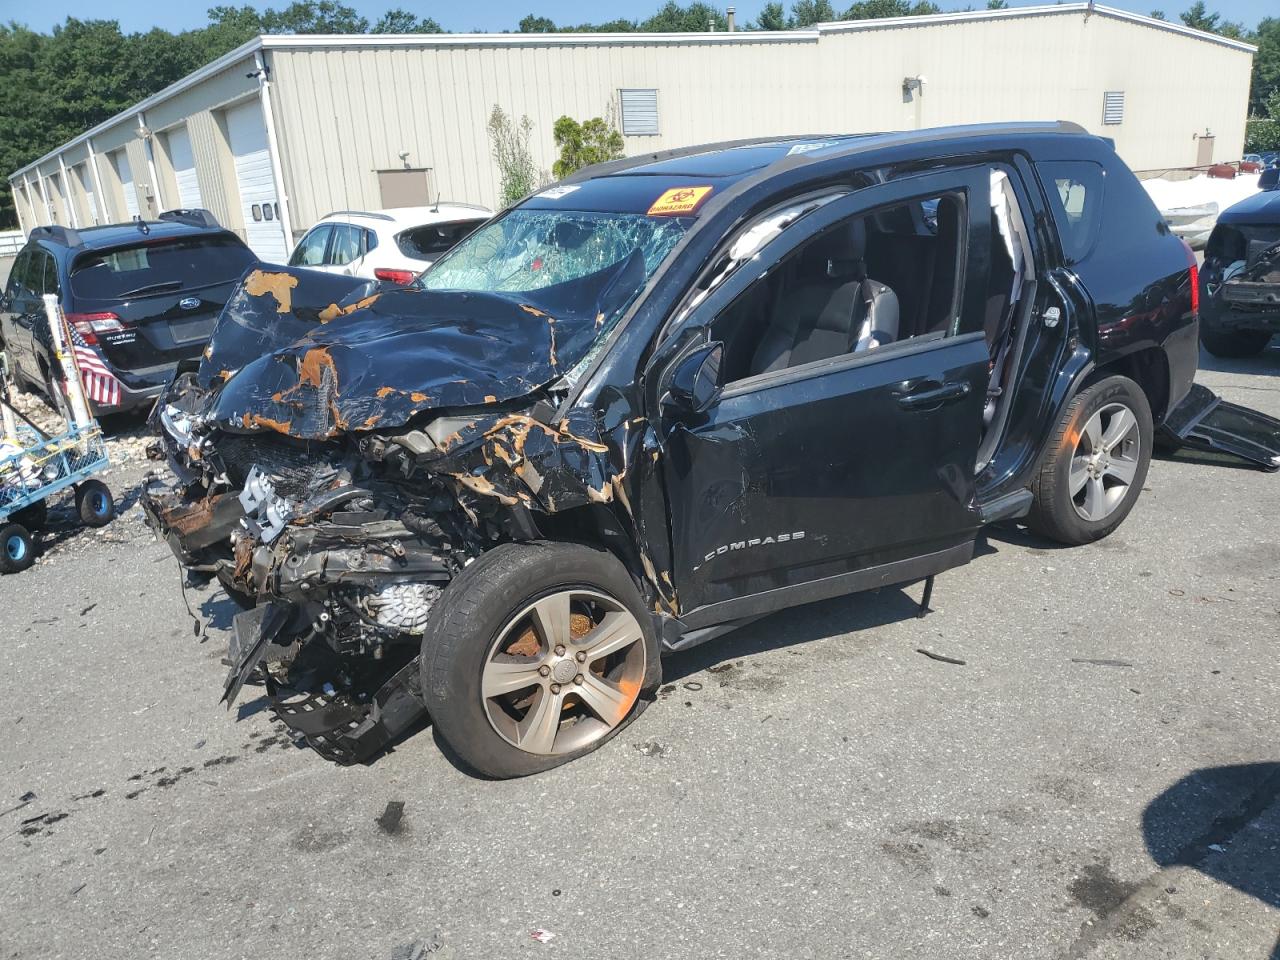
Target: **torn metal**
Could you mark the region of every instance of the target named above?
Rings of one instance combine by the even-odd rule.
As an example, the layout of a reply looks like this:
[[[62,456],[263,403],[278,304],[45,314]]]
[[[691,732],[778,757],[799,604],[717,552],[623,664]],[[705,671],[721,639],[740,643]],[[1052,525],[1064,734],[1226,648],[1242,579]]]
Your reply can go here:
[[[417,659],[430,610],[451,579],[474,557],[500,541],[536,539],[588,524],[614,537],[662,616],[675,612],[667,549],[650,554],[635,485],[654,472],[656,444],[629,399],[611,392],[593,408],[557,413],[567,379],[645,279],[638,255],[572,283],[572,292],[553,287],[518,296],[407,289],[379,293],[363,283],[304,270],[252,271],[229,302],[199,368],[181,371],[153,414],[160,440],[151,455],[168,460],[178,481],[169,487],[149,484],[142,506],[194,578],[216,577],[246,610],[235,618],[223,700],[232,704],[246,685],[261,681],[277,715],[302,739],[333,761],[359,763],[384,748],[422,716]]]

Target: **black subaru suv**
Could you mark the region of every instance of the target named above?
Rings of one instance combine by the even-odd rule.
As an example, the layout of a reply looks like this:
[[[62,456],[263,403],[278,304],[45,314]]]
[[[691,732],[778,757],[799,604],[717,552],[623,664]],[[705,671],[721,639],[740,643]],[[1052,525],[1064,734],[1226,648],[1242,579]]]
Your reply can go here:
[[[175,210],[161,213],[158,219],[78,229],[56,226],[35,228],[16,259],[0,302],[0,348],[8,352],[11,368],[20,381],[53,397],[50,337],[42,296],[57,293],[74,336],[102,362],[97,385],[89,390],[95,413],[123,412],[151,402],[172,378],[177,361],[198,356],[208,343],[218,315],[240,277],[256,259],[245,244],[205,210]]]
[[[746,142],[686,149],[594,166],[527,198],[466,238],[408,289],[379,293],[352,280],[287,269],[252,271],[224,310],[205,360],[182,370],[155,413],[178,484],[148,489],[144,507],[192,573],[218,577],[241,605],[228,652],[227,702],[258,676],[277,715],[321,753],[344,763],[366,759],[428,712],[439,734],[466,765],[496,778],[540,772],[600,746],[634,717],[661,682],[660,653],[688,648],[783,607],[932,576],[970,560],[983,525],[1015,517],[1062,543],[1083,544],[1113,532],[1140,496],[1156,436],[1280,465],[1280,424],[1191,386],[1197,360],[1196,263],[1108,143],[1067,124],[1020,124]]]

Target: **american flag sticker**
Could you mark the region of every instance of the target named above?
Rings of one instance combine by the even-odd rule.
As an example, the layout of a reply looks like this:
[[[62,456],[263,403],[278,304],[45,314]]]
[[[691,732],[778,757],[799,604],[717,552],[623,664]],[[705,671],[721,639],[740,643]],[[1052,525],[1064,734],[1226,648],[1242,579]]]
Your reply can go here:
[[[112,373],[96,349],[88,344],[76,328],[68,323],[74,356],[79,369],[87,398],[100,405],[107,406],[119,405],[121,397],[121,383]]]

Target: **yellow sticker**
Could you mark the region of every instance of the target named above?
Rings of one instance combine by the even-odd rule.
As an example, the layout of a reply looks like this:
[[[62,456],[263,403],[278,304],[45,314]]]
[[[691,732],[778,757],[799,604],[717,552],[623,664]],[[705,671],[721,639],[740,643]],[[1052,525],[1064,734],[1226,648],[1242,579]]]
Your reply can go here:
[[[694,212],[713,190],[713,186],[690,186],[670,189],[663,193],[651,206],[647,212],[649,216],[682,215]]]

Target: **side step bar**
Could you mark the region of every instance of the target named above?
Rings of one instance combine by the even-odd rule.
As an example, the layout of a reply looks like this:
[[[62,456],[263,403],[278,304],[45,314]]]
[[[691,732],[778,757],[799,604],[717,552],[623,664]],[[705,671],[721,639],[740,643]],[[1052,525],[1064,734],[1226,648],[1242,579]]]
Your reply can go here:
[[[1258,411],[1223,400],[1205,386],[1194,383],[1187,395],[1170,413],[1160,429],[1162,439],[1174,446],[1237,458],[1253,464],[1267,471],[1280,470],[1280,421]]]
[[[1020,518],[1026,516],[1030,511],[1034,498],[1030,489],[1021,488],[1002,495],[992,500],[979,504],[983,524],[988,524],[1001,520]]]

